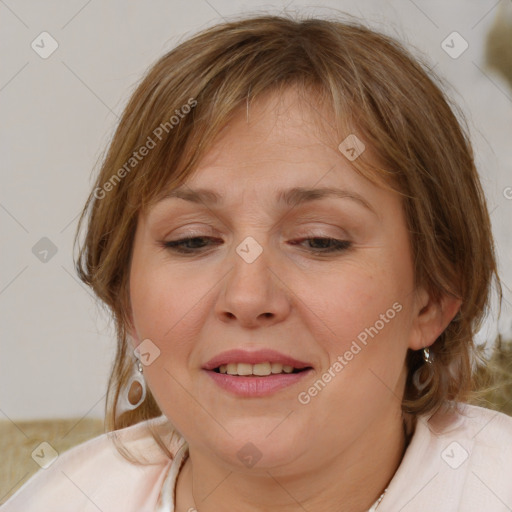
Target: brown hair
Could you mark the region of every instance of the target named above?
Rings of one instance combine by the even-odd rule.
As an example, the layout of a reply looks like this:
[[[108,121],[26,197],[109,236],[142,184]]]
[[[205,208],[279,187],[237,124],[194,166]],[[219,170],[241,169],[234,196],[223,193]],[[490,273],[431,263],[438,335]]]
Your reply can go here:
[[[115,317],[117,333],[117,353],[108,386],[106,413],[106,430],[121,428],[162,414],[149,389],[144,403],[136,410],[118,414],[118,400],[131,375],[134,359],[126,336],[130,313],[129,274],[132,247],[138,215],[164,192],[184,182],[217,135],[237,109],[261,95],[293,86],[316,94],[314,100],[328,102],[337,124],[331,128],[342,139],[355,132],[379,159],[378,167],[363,155],[353,162],[354,168],[373,180],[379,178],[401,193],[412,246],[416,285],[422,284],[435,299],[446,293],[462,299],[461,309],[433,345],[435,372],[431,384],[419,393],[412,383],[412,375],[423,363],[420,350],[407,352],[408,375],[403,400],[403,411],[414,415],[430,412],[449,401],[465,401],[472,386],[472,363],[476,354],[473,338],[487,310],[493,275],[501,295],[490,222],[465,125],[461,126],[437,78],[393,39],[369,29],[359,23],[322,19],[296,19],[277,16],[260,16],[227,22],[208,29],[177,46],[155,63],[135,91],[125,109],[79,222],[77,237],[88,215],[85,238],[75,265],[81,279],[90,286]]]

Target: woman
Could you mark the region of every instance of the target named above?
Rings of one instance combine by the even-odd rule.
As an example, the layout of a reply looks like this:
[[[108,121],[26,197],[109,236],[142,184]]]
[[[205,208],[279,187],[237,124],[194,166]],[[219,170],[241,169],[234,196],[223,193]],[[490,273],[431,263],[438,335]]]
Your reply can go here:
[[[107,433],[67,452],[28,482],[0,510],[15,510],[236,511],[503,511],[512,509],[512,418],[467,404],[476,354],[473,337],[487,308],[493,277],[499,285],[489,218],[468,139],[438,85],[396,41],[356,24],[316,19],[296,20],[268,15],[231,22],[205,30],[161,58],[142,81],[127,106],[80,221],[88,224],[77,264],[79,275],[111,310],[117,326],[118,348],[108,391]]]

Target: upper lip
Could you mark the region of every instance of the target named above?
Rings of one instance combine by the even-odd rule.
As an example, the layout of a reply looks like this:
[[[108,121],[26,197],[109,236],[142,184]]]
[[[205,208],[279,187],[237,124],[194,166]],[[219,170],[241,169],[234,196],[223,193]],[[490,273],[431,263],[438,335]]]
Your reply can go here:
[[[222,365],[233,363],[240,363],[255,364],[267,362],[278,363],[291,366],[297,369],[301,369],[312,366],[309,364],[271,349],[261,349],[253,351],[249,351],[240,349],[233,349],[219,354],[208,361],[202,368],[206,370],[212,370]]]

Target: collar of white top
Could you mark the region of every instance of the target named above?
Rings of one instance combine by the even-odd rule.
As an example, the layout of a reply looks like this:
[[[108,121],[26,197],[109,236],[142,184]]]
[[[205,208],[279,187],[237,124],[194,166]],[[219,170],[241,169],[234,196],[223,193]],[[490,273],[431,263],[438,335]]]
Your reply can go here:
[[[168,472],[161,489],[155,512],[175,512],[175,497],[177,477],[185,460],[188,458],[188,445],[185,441],[177,451],[170,465]],[[367,512],[375,512],[382,500],[387,490],[387,487],[382,494]]]

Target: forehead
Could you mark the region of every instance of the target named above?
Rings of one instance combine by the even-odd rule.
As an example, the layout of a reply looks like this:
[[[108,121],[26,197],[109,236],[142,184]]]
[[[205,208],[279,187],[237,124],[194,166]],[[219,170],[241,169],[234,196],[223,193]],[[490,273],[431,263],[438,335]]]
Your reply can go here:
[[[325,103],[315,102],[315,97],[290,88],[281,93],[270,93],[259,97],[237,109],[204,153],[195,168],[177,187],[176,183],[163,189],[155,202],[174,199],[176,203],[221,207],[230,202],[243,203],[260,199],[285,206],[291,206],[328,198],[351,198],[370,209],[371,197],[370,188],[376,184],[355,171],[353,164],[339,150],[339,128],[332,115],[332,111]],[[363,196],[369,193],[368,200]]]
[[[201,164],[206,166],[214,159],[228,160],[230,155],[236,154],[256,157],[260,160],[280,158],[288,150],[287,159],[300,161],[315,149],[316,154],[329,151],[337,155],[337,147],[340,141],[339,128],[330,108],[311,94],[293,87],[280,92],[270,92],[254,99],[238,108],[218,134],[208,152],[204,155]]]

